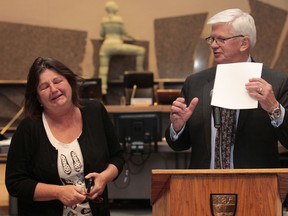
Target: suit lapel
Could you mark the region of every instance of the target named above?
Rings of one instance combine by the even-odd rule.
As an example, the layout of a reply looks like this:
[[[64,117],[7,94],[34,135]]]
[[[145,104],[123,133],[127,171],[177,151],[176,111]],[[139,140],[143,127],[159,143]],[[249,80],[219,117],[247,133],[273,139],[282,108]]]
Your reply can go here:
[[[205,129],[204,130],[205,136],[207,139],[205,142],[208,150],[212,149],[211,148],[211,110],[212,112],[211,105],[211,91],[213,88],[214,84],[214,80],[215,76],[214,76],[212,76],[207,79],[207,83],[204,85],[203,90],[203,118],[205,125]],[[213,74],[215,75],[215,73]]]

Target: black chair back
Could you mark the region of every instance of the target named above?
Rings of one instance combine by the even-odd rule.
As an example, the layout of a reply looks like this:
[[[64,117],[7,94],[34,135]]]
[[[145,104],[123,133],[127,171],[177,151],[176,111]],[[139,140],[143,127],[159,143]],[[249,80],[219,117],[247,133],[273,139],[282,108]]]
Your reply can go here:
[[[154,74],[153,72],[145,71],[141,72],[135,71],[125,71],[124,74],[124,94],[126,98],[126,101],[130,101],[131,97],[133,96],[136,98],[152,98],[153,102],[155,101],[154,82]],[[133,94],[133,87],[136,86],[135,95],[131,95]]]
[[[79,95],[81,99],[95,99],[102,100],[102,95],[101,82],[101,78],[93,78],[91,79],[85,79],[81,86],[80,85],[79,92],[80,90]]]

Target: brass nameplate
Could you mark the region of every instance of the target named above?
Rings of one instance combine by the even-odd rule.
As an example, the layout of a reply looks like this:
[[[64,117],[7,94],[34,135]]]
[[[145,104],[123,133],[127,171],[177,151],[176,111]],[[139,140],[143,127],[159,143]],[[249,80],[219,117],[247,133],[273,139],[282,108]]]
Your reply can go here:
[[[211,212],[213,216],[235,216],[236,212],[237,204],[237,194],[210,194],[210,202]]]

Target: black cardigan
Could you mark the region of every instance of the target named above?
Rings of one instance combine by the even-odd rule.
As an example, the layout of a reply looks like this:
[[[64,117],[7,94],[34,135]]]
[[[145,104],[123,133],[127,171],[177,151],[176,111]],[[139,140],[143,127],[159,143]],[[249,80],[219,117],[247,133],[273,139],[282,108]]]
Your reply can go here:
[[[62,215],[63,208],[63,204],[58,200],[37,202],[33,201],[34,191],[38,182],[51,184],[62,185],[57,170],[57,151],[49,141],[44,128],[41,115],[37,119],[33,120],[26,118],[21,122],[12,138],[7,158],[6,175],[6,186],[9,193],[18,198],[18,215],[46,215],[52,216]],[[83,124],[83,130],[81,135],[78,140],[83,155],[84,163],[84,176],[91,172],[100,172],[106,169],[109,163],[114,164],[118,169],[119,175],[124,164],[123,151],[115,134],[113,125],[105,108],[100,102],[96,101],[87,105],[81,109]],[[110,215],[108,207],[108,192],[106,187],[103,195],[104,201],[101,205],[90,201],[90,204],[93,215],[97,215],[106,216]]]

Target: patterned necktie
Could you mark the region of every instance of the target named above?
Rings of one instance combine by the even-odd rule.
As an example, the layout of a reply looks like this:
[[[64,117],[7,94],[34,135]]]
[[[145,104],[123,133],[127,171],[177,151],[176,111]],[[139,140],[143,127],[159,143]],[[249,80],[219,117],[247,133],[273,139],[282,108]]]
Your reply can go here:
[[[221,120],[221,124],[220,128],[217,129],[217,133],[215,143],[215,169],[229,169],[230,167],[230,161],[231,147],[235,142],[235,132],[236,124],[235,126],[236,114],[236,110],[227,109],[221,108],[220,110]]]

